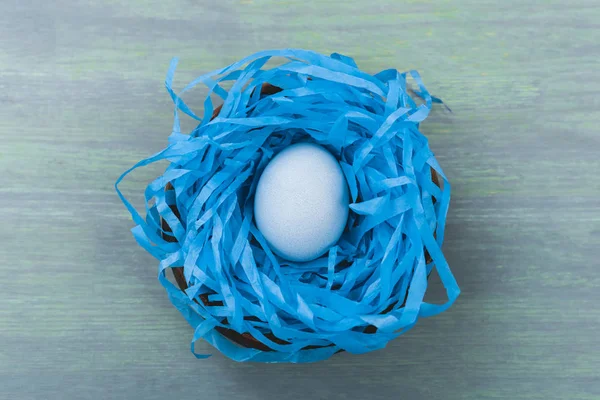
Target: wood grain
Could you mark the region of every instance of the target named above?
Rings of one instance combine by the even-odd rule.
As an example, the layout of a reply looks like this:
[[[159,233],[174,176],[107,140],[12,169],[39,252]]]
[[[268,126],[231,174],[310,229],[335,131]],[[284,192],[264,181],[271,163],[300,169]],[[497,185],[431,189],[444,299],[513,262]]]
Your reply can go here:
[[[600,4],[596,1],[457,1],[244,1],[194,2],[186,0],[31,1],[7,0],[0,2],[0,139],[0,254],[2,277],[0,296],[0,399],[265,399],[343,399],[347,398],[468,399],[600,399],[600,391],[600,130]],[[175,86],[180,88],[195,76],[227,64],[259,49],[297,47],[351,55],[369,73],[386,68],[419,69],[430,91],[447,101],[455,114],[437,109],[422,127],[454,187],[444,249],[463,292],[456,305],[444,315],[424,320],[385,350],[361,356],[342,354],[317,365],[236,364],[219,355],[201,362],[188,353],[191,329],[171,306],[156,279],[156,263],[130,237],[131,220],[112,189],[121,171],[164,146],[172,124],[172,104],[162,85],[171,56],[181,57]],[[136,173],[123,187],[139,203],[143,188],[164,166],[157,165]],[[443,297],[436,279],[432,279],[430,301]],[[201,107],[202,90],[191,95],[190,104]],[[212,352],[204,342],[196,350]]]

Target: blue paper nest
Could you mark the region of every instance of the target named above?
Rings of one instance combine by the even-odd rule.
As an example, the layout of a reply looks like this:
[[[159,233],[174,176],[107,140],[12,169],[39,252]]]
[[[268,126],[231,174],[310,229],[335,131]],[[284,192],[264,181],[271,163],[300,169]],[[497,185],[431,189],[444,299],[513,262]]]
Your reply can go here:
[[[352,59],[336,53],[329,57],[308,51],[287,49],[257,53],[227,67],[201,76],[189,84],[182,93],[201,83],[209,87],[202,118],[196,115],[171,88],[176,59],[168,72],[166,86],[175,104],[175,123],[167,148],[127,170],[116,183],[117,192],[138,225],[132,230],[137,242],[160,261],[158,275],[172,302],[195,329],[191,347],[197,358],[209,357],[194,352],[194,343],[201,337],[234,361],[309,362],[325,359],[338,352],[364,353],[385,347],[388,342],[412,327],[420,316],[430,316],[448,309],[460,292],[441,250],[451,187],[417,125],[426,118],[435,99],[427,92],[417,72],[400,73],[390,68],[372,76],[358,69]],[[275,257],[253,222],[253,193],[262,170],[277,152],[295,142],[315,142],[327,148],[339,161],[349,185],[351,201],[348,225],[340,241],[324,257],[301,265]],[[142,218],[117,188],[120,181],[134,169],[166,158],[170,167],[146,188],[146,217]],[[428,274],[436,268],[449,298],[443,305],[424,303]],[[180,111],[200,122],[190,134],[180,133],[179,116]],[[409,74],[419,87],[413,100],[406,85]],[[166,269],[174,269],[178,278],[178,287],[167,278]],[[216,110],[210,97],[214,93],[223,99],[222,108]],[[284,62],[270,69],[264,65],[275,56]],[[221,86],[227,81],[234,83],[229,91]]]

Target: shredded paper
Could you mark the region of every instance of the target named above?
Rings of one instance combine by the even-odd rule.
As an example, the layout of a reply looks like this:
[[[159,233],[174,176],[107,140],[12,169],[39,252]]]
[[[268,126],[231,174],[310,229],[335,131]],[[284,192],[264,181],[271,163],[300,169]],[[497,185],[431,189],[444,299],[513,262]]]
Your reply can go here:
[[[177,60],[172,61],[165,85],[175,104],[174,126],[167,148],[135,165],[117,180],[116,191],[138,225],[131,231],[139,244],[159,260],[158,277],[174,305],[195,329],[190,347],[198,359],[210,356],[196,353],[194,343],[203,338],[228,357],[238,361],[284,362],[312,362],[325,359],[338,352],[364,353],[385,347],[387,343],[414,326],[418,318],[435,315],[449,308],[460,292],[441,249],[450,197],[450,185],[418,127],[438,99],[429,94],[416,71],[401,73],[391,68],[372,75],[361,71],[352,59],[337,53],[327,56],[297,48],[259,52],[229,66],[198,77],[177,94],[172,87]],[[350,191],[349,220],[340,241],[322,257],[308,263],[293,263],[275,256],[253,222],[253,193],[263,168],[280,150],[296,142],[314,142],[327,148],[340,162]],[[132,170],[162,160],[171,162],[163,174],[147,186],[145,218],[137,211],[118,189],[119,182]],[[424,302],[428,274],[436,268],[448,298],[444,305]],[[201,118],[179,96],[200,83],[209,88]],[[244,347],[222,335],[224,328],[250,337],[262,346]],[[170,282],[166,270],[182,267],[186,290]],[[197,120],[197,127],[187,134],[180,131],[180,113]],[[216,114],[211,94],[222,98],[222,107]],[[266,83],[280,90],[266,96],[261,90]],[[406,79],[411,78],[418,87],[411,91]]]

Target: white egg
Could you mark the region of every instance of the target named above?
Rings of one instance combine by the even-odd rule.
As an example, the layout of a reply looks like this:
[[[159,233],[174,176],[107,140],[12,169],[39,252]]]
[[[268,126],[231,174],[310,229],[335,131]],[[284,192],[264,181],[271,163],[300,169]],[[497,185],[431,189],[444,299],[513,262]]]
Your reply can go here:
[[[346,226],[349,209],[348,186],[340,165],[334,156],[321,146],[308,143],[299,143],[285,148],[271,160],[264,170],[257,185],[254,203],[254,213],[256,226],[268,242],[272,251],[287,260],[298,262],[308,261],[319,257],[338,241]]]

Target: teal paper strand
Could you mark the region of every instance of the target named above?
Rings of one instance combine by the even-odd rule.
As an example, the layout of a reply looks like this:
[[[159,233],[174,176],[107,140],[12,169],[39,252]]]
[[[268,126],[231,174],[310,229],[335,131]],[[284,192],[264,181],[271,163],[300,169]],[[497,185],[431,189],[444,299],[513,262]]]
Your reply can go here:
[[[390,69],[371,75],[359,70],[353,59],[335,52],[329,57],[307,50],[287,49],[259,52],[222,69],[198,77],[178,94],[171,88],[178,60],[173,59],[166,78],[166,89],[175,103],[173,131],[167,148],[135,165],[116,180],[115,189],[137,225],[132,231],[136,241],[159,261],[158,277],[173,304],[194,328],[191,350],[199,359],[210,356],[194,352],[194,343],[201,338],[235,361],[312,362],[325,359],[341,350],[359,354],[379,349],[414,325],[419,316],[431,316],[446,310],[461,293],[441,250],[450,196],[450,184],[417,126],[428,116],[433,103],[442,102],[429,94],[416,70],[403,73]],[[348,227],[339,242],[325,256],[305,264],[292,263],[275,256],[253,222],[253,195],[257,180],[269,160],[286,146],[303,140],[323,145],[337,157],[349,185],[351,201]],[[146,217],[142,217],[120,191],[118,185],[132,170],[165,159],[171,164],[145,191]],[[429,272],[435,267],[448,294],[445,304],[430,304],[423,301]],[[221,335],[215,328],[220,327],[250,334],[272,351],[242,348]],[[200,118],[180,97],[199,83],[208,86],[209,93],[204,102],[204,115]],[[188,289],[183,292],[166,278],[166,269],[183,266]],[[180,132],[180,112],[200,122],[190,134]],[[263,82],[278,86],[282,91],[268,96],[259,95]],[[211,92],[223,98],[223,107],[214,120]],[[419,103],[409,95],[407,80],[409,76],[417,83]],[[266,63],[275,56],[285,61],[277,67],[265,68]],[[432,168],[444,182],[439,188],[432,180]],[[199,297],[205,295],[218,305],[205,305]],[[224,90],[222,82],[233,81],[231,90]],[[287,343],[275,342],[269,338],[271,333]],[[163,220],[170,226],[170,232],[162,229]],[[433,261],[426,265],[425,250]]]

